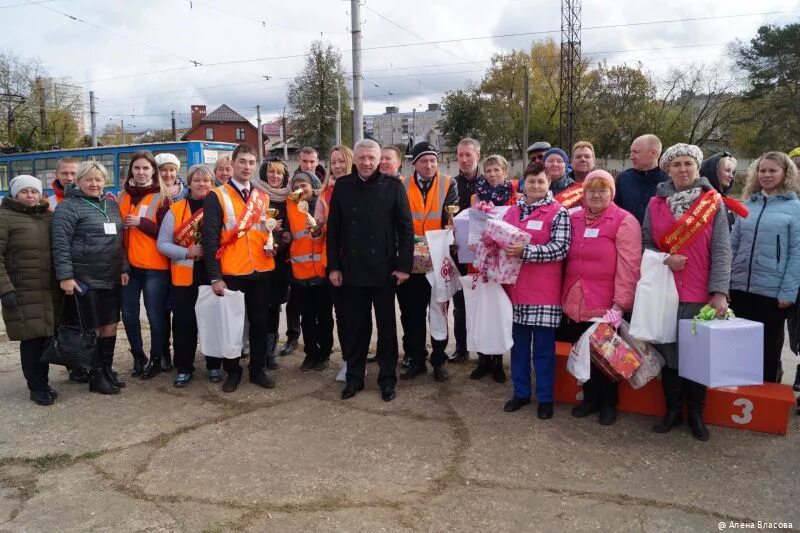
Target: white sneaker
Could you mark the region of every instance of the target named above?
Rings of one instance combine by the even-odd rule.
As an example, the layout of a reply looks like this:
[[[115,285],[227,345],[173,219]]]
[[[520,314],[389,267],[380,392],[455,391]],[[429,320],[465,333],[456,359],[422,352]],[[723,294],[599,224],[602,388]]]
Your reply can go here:
[[[346,383],[347,362],[343,362],[341,367],[335,379],[338,382]]]

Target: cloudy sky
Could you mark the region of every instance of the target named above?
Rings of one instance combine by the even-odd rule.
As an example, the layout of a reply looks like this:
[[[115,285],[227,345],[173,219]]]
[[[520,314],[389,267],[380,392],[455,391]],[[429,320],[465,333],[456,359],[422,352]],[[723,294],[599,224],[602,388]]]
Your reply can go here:
[[[133,129],[168,127],[170,111],[176,111],[179,127],[188,125],[191,104],[206,104],[209,112],[224,102],[254,121],[256,105],[261,105],[263,119],[279,115],[285,106],[287,86],[302,67],[304,54],[312,40],[323,38],[343,51],[343,64],[348,75],[351,69],[350,0],[239,0],[0,0],[0,49],[28,58],[38,57],[51,75],[66,78],[98,96],[98,128],[122,118]],[[429,102],[439,102],[446,91],[464,87],[468,80],[479,81],[493,53],[529,47],[532,40],[550,37],[559,40],[560,0],[361,0],[365,113],[381,113],[386,105],[398,105],[401,111],[425,108]],[[595,63],[604,59],[613,64],[640,62],[656,76],[672,66],[688,63],[718,64],[729,60],[726,44],[735,39],[749,40],[760,25],[800,21],[800,0],[730,0],[726,2],[707,0],[615,0],[583,0],[583,51]]]

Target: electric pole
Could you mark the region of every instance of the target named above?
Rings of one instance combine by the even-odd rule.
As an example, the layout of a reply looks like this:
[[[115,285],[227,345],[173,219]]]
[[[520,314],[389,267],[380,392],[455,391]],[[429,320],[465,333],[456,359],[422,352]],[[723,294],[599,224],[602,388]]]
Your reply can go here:
[[[529,101],[529,66],[526,62],[524,77],[524,107],[523,136],[522,148],[523,152],[522,158],[525,159],[524,150],[526,150],[529,145],[529,116],[530,112]]]
[[[354,144],[363,139],[363,111],[362,90],[361,39],[360,0],[351,0],[352,52],[353,84],[353,142]]]
[[[171,113],[171,128],[172,140],[174,141],[178,141],[177,136],[176,123],[175,112],[174,109]]]
[[[89,91],[90,111],[90,124],[91,144],[92,148],[97,146],[96,114],[95,102],[95,98],[94,91]]]
[[[285,113],[285,106],[284,108],[283,114],[281,118],[281,136],[283,143],[283,161],[288,165],[288,156],[287,133],[287,123]]]
[[[39,101],[40,121],[41,137],[43,141],[47,132],[47,119],[46,112],[45,91],[43,78],[37,77],[35,81],[36,88]]]
[[[261,116],[260,105],[256,105],[257,117],[257,134],[258,154],[258,158],[259,168],[262,163],[264,158],[264,146],[262,134],[262,121]]]
[[[122,119],[120,120],[121,126],[121,136],[122,140],[121,144],[125,144],[125,136],[124,123],[124,119]]]
[[[560,144],[563,149],[570,150],[577,134],[577,108],[576,104],[579,88],[581,45],[581,0],[562,0],[561,29],[561,48],[560,52],[561,66],[560,103]]]
[[[336,124],[336,145],[340,146],[342,142],[341,127],[341,92],[339,88],[337,88],[337,101]]]

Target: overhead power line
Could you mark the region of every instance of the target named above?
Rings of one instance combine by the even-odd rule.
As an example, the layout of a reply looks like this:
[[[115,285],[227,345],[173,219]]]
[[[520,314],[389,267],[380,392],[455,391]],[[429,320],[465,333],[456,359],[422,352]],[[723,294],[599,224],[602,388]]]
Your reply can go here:
[[[582,31],[588,31],[661,24],[681,23],[699,21],[797,13],[799,10],[786,10],[784,11],[770,11],[755,13],[738,14],[646,21],[594,26],[583,26]],[[457,38],[433,41],[426,41],[365,47],[361,50],[366,51],[433,45],[494,39],[500,39],[561,33],[559,29],[523,32]],[[206,68],[238,64],[243,64],[301,58],[307,55],[304,53],[277,56],[223,61],[197,65],[198,68]],[[83,84],[95,83],[144,76],[190,69],[195,66],[182,66],[162,69],[79,82]],[[347,53],[352,51],[343,49],[342,53]]]

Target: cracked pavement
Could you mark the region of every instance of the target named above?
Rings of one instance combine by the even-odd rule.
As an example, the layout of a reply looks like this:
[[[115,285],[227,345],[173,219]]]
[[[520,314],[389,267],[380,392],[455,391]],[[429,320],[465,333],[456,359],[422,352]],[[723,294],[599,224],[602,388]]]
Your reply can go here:
[[[29,401],[19,365],[18,342],[0,343],[0,405],[4,411],[0,443],[0,531],[433,531],[536,531],[565,530],[679,531],[716,530],[719,521],[782,521],[800,529],[800,461],[799,416],[792,415],[788,437],[711,427],[711,442],[695,442],[684,425],[663,436],[649,432],[653,418],[622,413],[616,426],[602,427],[592,418],[577,420],[569,416],[569,406],[557,404],[553,420],[537,420],[534,405],[510,414],[501,409],[511,393],[511,383],[473,382],[466,376],[474,365],[450,365],[451,381],[435,384],[430,373],[409,383],[400,381],[394,402],[382,403],[376,383],[377,366],[368,364],[367,388],[349,401],[338,399],[342,385],[334,381],[341,354],[325,372],[300,372],[301,352],[280,359],[277,389],[265,390],[244,381],[237,392],[228,395],[207,381],[202,357],[197,357],[195,378],[185,390],[172,388],[173,372],[145,382],[129,377],[131,363],[123,330],[120,326],[116,366],[129,385],[117,396],[90,395],[87,385],[69,383],[64,368],[50,367],[51,384],[60,394],[54,407],[39,407]],[[797,361],[786,353],[784,367],[793,369]]]

